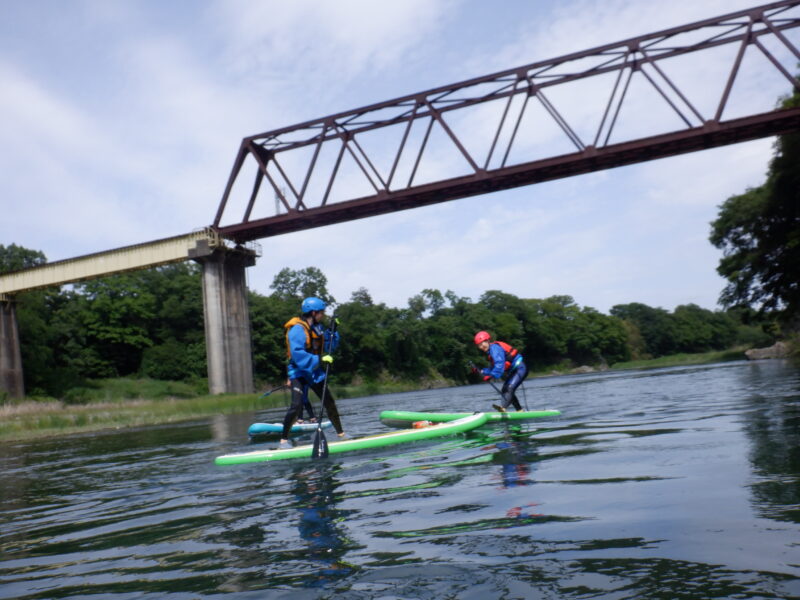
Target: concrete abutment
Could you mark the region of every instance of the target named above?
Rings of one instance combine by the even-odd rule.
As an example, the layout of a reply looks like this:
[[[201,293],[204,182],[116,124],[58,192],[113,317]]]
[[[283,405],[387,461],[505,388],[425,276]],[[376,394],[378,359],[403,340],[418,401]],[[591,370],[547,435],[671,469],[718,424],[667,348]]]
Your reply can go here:
[[[24,396],[24,382],[18,328],[14,300],[0,300],[0,395],[4,392],[11,398],[20,398]]]
[[[255,265],[255,252],[242,248],[217,248],[210,255],[195,259],[202,265],[202,279],[209,392],[213,394],[230,393],[250,393],[254,392],[250,321],[245,268]]]

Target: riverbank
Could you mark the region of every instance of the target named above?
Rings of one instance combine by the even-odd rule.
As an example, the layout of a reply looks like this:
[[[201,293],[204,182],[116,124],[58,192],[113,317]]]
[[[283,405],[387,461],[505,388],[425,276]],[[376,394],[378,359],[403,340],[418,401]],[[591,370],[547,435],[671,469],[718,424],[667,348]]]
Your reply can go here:
[[[265,397],[261,394],[227,395],[200,395],[201,383],[168,382],[145,379],[111,379],[96,381],[67,395],[65,401],[29,399],[0,405],[0,441],[7,441],[129,427],[166,423],[218,415],[260,410],[288,405],[288,393],[284,390],[279,390]],[[743,350],[677,355],[650,360],[619,363],[612,366],[612,370],[661,368],[673,366],[707,364],[744,359]],[[417,382],[366,382],[356,385],[332,385],[334,396],[341,398],[353,398],[411,391],[431,387]],[[572,374],[569,370],[551,371],[532,373],[531,377],[545,377]]]
[[[721,362],[727,362],[746,359],[744,348],[735,350],[721,351],[693,354],[680,354],[668,356],[647,360],[631,361],[614,364],[610,369],[614,370],[662,368],[676,366],[684,366],[706,364],[711,364]]]
[[[258,410],[285,405],[285,399],[276,394],[265,398],[259,395],[248,394],[244,395],[221,395],[190,398],[169,398],[154,400],[132,399],[72,405],[53,400],[43,401],[28,400],[0,406],[0,441],[7,441],[129,427],[167,423],[225,414]]]

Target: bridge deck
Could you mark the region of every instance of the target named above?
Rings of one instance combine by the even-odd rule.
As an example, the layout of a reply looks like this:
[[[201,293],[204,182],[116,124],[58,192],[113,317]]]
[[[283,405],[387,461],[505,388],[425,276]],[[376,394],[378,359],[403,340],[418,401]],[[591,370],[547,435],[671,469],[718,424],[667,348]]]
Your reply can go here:
[[[92,279],[120,272],[142,269],[183,261],[208,255],[221,244],[219,235],[211,227],[187,234],[119,248],[69,259],[44,264],[40,266],[0,275],[0,301],[4,296],[25,290],[35,289]]]

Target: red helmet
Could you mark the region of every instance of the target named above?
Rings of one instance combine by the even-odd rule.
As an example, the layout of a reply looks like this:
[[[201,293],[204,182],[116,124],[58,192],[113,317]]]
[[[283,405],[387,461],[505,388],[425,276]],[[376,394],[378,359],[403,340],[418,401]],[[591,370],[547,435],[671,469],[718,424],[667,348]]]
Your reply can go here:
[[[485,331],[480,331],[475,335],[474,339],[474,343],[477,345],[481,344],[482,342],[490,340],[491,337],[489,333]]]

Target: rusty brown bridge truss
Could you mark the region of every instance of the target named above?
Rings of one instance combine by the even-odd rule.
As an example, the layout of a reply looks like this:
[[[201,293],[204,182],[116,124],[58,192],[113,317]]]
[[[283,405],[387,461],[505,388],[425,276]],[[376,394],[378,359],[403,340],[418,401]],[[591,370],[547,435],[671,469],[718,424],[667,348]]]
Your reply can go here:
[[[747,66],[755,68],[756,78],[772,75],[785,83],[783,94],[800,88],[796,75],[800,56],[796,39],[800,22],[800,0],[785,0],[461,82],[245,138],[240,147],[213,225],[222,237],[241,242],[621,166],[788,132],[800,129],[800,108],[778,108],[774,94],[767,110],[745,107],[735,115],[730,102]],[[634,104],[634,90],[645,95],[649,107],[659,105],[659,116]]]

